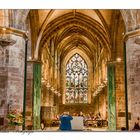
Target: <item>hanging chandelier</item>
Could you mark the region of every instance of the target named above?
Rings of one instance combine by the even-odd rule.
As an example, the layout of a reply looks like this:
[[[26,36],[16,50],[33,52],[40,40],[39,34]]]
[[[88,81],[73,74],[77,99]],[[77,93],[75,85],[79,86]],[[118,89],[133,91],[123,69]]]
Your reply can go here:
[[[11,38],[11,36],[10,29],[9,29],[5,27],[4,27],[0,29],[0,46],[4,48],[8,46],[11,46],[15,44],[17,42]]]

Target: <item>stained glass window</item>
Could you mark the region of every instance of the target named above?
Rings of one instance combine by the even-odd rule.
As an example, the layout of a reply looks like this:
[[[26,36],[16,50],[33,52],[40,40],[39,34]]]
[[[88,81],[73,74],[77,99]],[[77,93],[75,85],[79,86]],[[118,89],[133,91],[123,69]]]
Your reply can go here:
[[[68,62],[66,66],[66,96],[65,100],[66,98],[66,103],[87,103],[87,97],[88,85],[87,80],[88,82],[88,69],[87,65],[85,61],[80,55],[76,53],[76,54],[71,57]]]

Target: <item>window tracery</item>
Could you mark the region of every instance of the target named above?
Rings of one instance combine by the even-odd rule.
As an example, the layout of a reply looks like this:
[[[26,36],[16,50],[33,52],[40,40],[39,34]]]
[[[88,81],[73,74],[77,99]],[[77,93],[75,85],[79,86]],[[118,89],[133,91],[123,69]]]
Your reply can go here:
[[[69,60],[66,66],[66,103],[87,103],[87,97],[88,85],[87,80],[88,82],[88,69],[87,65],[85,61],[80,55],[76,53],[76,54],[73,55]]]

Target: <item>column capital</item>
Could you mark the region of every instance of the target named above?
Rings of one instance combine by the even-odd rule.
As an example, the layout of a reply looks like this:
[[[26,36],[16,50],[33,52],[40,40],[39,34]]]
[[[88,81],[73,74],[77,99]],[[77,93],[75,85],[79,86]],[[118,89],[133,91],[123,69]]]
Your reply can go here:
[[[5,31],[6,34],[11,34],[22,37],[25,39],[27,39],[28,38],[26,32],[27,31],[16,29],[17,28],[8,27],[4,27],[0,26],[0,32],[2,32],[3,28],[7,29]]]
[[[135,36],[140,36],[140,29],[136,29],[136,30],[128,32],[124,35],[124,39],[125,43],[129,38],[137,37]]]
[[[33,59],[26,61],[29,63],[38,63],[43,64],[42,61]]]

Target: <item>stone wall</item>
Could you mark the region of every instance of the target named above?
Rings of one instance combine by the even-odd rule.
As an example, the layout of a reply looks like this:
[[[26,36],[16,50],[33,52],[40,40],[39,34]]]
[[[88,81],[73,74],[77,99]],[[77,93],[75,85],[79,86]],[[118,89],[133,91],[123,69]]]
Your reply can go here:
[[[107,120],[107,112],[108,114],[107,109],[107,104],[108,106],[107,101],[107,88],[105,88],[101,93],[99,97],[99,111],[101,115],[102,118]]]
[[[10,46],[9,49],[9,55],[8,72],[8,79],[7,98],[8,101],[12,100],[13,102],[13,108],[18,109],[21,111],[22,111],[23,105],[23,99],[24,83],[24,68],[25,52],[25,40],[21,37],[14,36],[15,41],[16,39],[16,44],[14,46]]]
[[[94,111],[93,109],[94,114],[100,113],[99,112],[99,96],[95,96],[93,100],[93,101]]]
[[[119,20],[117,25],[117,29],[115,41],[115,50],[116,50],[114,55],[115,59],[116,60],[118,59],[116,58],[120,58],[123,61],[118,62],[116,61],[115,66],[115,82],[116,88],[115,86],[116,100],[116,126],[117,130],[120,129],[122,128],[120,127],[124,127],[126,126],[125,111],[125,85],[124,80],[125,82],[124,64],[123,60],[124,58],[124,39],[123,37],[125,30],[124,22],[121,16],[119,16]]]
[[[102,118],[107,120],[107,112],[108,114],[107,109],[107,105],[108,107],[107,100],[107,88],[108,87],[104,88],[98,96],[94,97],[93,103],[94,107],[94,114],[98,114],[100,112]]]
[[[7,117],[6,119],[7,113],[11,110],[17,110],[21,112],[22,112],[23,108],[23,102],[24,84],[24,73],[25,47],[25,41],[23,37],[13,35],[11,36],[15,41],[16,39],[16,44],[15,44],[4,49],[4,51],[1,47],[0,54],[0,91],[1,89],[0,94],[0,117],[4,117],[4,125],[7,125]]]
[[[33,120],[32,116],[33,118],[32,114],[33,115],[32,109],[33,111],[33,63],[32,62],[28,62],[27,65],[27,78],[26,87],[27,85],[26,90],[26,117],[28,121],[26,121],[26,126],[33,124],[32,123],[32,118]]]
[[[125,114],[125,94],[124,87],[125,89],[124,84],[124,63],[120,62],[122,63],[116,63],[115,70],[115,80],[116,84],[115,82],[116,88],[116,121],[117,129],[121,129],[121,127],[125,127],[126,123]]]
[[[57,110],[55,109],[58,109],[54,106],[41,106],[41,120],[45,121],[46,122],[51,120],[54,119],[57,114],[56,115]]]
[[[128,100],[128,110],[131,114],[131,120],[129,122],[129,129],[131,130],[133,127],[137,117],[140,117],[140,85],[140,44],[135,44],[137,43],[136,40],[139,40],[139,37],[134,37],[129,39],[128,39],[126,43],[126,48],[127,70],[127,78]]]
[[[80,114],[78,113],[83,112],[85,114],[93,113],[94,109],[94,107],[92,103],[90,104],[69,104],[71,105],[64,104],[66,105],[60,104],[59,107],[59,114],[63,114],[62,113],[67,111],[71,114],[76,113]]]
[[[7,98],[7,89],[8,75],[8,68],[6,67],[2,67],[4,66],[0,65],[0,116],[1,120],[0,125],[1,128],[4,124],[4,120],[6,122],[7,122],[6,119],[5,120],[3,119],[7,116],[6,115],[8,111],[7,108],[8,110],[8,106],[6,98]],[[1,59],[0,57],[0,61],[1,63]]]

